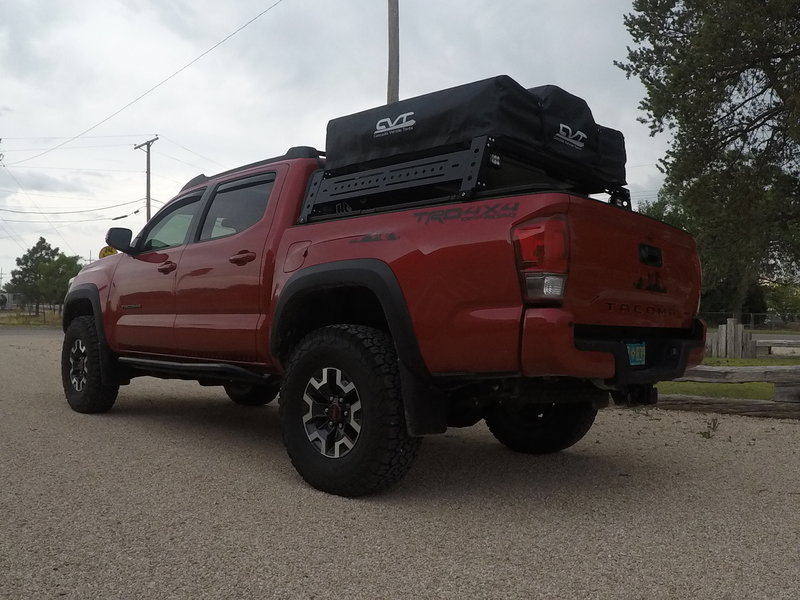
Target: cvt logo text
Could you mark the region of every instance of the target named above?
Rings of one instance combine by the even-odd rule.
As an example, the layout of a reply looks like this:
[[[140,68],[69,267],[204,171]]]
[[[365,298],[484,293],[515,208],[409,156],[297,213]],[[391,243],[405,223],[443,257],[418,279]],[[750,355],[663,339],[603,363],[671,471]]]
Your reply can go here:
[[[379,120],[376,124],[374,133],[374,137],[379,137],[403,131],[410,131],[417,122],[412,118],[415,112],[408,112],[400,115],[393,120],[387,117]]]
[[[573,133],[572,128],[566,124],[560,123],[559,126],[559,131],[554,137],[555,139],[573,147],[580,149],[584,148],[584,140],[588,137],[585,133],[579,130]]]

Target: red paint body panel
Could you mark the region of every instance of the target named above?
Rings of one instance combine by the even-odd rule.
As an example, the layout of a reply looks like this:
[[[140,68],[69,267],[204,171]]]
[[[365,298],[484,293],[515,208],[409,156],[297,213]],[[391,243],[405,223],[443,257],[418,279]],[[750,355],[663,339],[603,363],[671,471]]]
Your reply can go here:
[[[697,310],[700,292],[700,267],[694,239],[688,234],[636,213],[626,211],[585,198],[571,197],[569,216],[571,247],[568,289],[563,306],[573,314],[576,323],[638,327],[658,327],[689,328]],[[661,249],[663,265],[659,267],[647,266],[640,261],[639,247],[641,243]]]
[[[546,308],[544,309],[530,309],[526,312],[523,324],[521,351],[522,374],[527,377],[562,376],[601,379],[612,378],[615,374],[615,364],[613,356],[609,353],[583,351],[576,349],[574,341],[573,315],[562,309]]]
[[[175,350],[173,330],[175,315],[174,288],[175,270],[165,273],[159,272],[158,267],[171,263],[179,264],[183,247],[156,252],[146,252],[135,257],[120,255],[101,261],[116,261],[115,276],[109,292],[106,316],[106,328],[109,344],[114,350],[153,353],[171,353]]]
[[[550,192],[341,217],[301,225],[297,223],[310,174],[319,166],[313,159],[295,159],[254,168],[253,173],[276,173],[276,179],[264,218],[248,230],[223,239],[189,244],[177,249],[135,257],[120,255],[96,262],[79,275],[78,283],[94,282],[101,291],[107,337],[114,353],[154,354],[230,361],[279,372],[281,365],[268,351],[275,310],[287,282],[304,268],[352,259],[377,259],[389,266],[399,283],[426,369],[433,374],[481,373],[516,374],[531,377],[555,375],[604,379],[615,376],[615,361],[611,353],[577,350],[575,343],[575,326],[691,329],[699,300],[700,274],[694,243],[690,235],[648,218],[591,199]],[[568,238],[568,267],[565,297],[546,306],[524,305],[512,233],[514,227],[529,220],[563,214]],[[642,263],[641,245],[658,248],[663,264],[657,267]],[[241,266],[228,259],[244,250],[256,254],[254,259]],[[168,259],[177,262],[177,270],[164,275],[156,269]],[[114,270],[125,271],[125,278],[116,280]],[[690,363],[702,357],[702,351],[691,354]]]
[[[290,228],[286,233],[283,248],[293,247],[295,240],[315,239],[308,247],[304,267],[336,261],[361,258],[378,258],[389,265],[400,283],[425,363],[432,373],[518,371],[518,342],[522,307],[513,251],[509,237],[509,228],[519,210],[519,205],[516,212],[507,211],[505,218],[482,220],[460,217],[454,212],[443,222],[426,220],[430,212],[443,210],[429,207],[335,220]],[[470,204],[468,208],[481,210],[507,201],[494,199]],[[280,294],[281,286],[292,273],[278,275],[276,294]],[[285,254],[278,254],[279,263]]]

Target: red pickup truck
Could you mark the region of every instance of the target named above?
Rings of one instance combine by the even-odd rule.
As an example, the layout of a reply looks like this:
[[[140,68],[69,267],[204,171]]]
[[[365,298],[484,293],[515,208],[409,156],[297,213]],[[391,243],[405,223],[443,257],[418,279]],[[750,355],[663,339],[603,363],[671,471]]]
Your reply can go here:
[[[423,142],[376,156],[359,154],[342,131],[342,123],[330,122],[326,159],[314,148],[293,147],[285,155],[189,182],[134,238],[131,230],[111,228],[106,242],[121,252],[86,266],[73,281],[64,302],[62,376],[66,398],[74,411],[100,413],[113,407],[119,388],[138,376],[188,379],[222,387],[236,404],[263,405],[278,397],[283,438],[292,462],[307,483],[331,493],[353,496],[379,491],[398,481],[410,468],[422,436],[485,421],[497,440],[520,453],[555,452],[578,442],[590,429],[597,411],[612,399],[626,405],[655,403],[655,382],[676,377],[703,359],[705,328],[696,317],[700,291],[700,269],[693,239],[684,232],[633,212],[617,179],[598,170],[596,157],[581,163],[507,134],[467,130],[466,142]],[[357,115],[371,126],[372,141],[421,128],[426,106],[440,105],[436,102],[392,105]],[[590,127],[560,124],[555,133],[575,140]],[[588,197],[600,188],[611,193],[610,203]],[[546,103],[537,98],[535,109],[546,113]]]

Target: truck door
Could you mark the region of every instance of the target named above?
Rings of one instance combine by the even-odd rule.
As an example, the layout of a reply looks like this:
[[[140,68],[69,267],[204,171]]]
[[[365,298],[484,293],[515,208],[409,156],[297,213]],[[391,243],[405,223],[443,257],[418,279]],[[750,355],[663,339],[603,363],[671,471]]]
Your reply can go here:
[[[263,281],[271,282],[272,259],[264,256],[271,220],[265,214],[276,177],[276,173],[265,173],[220,184],[212,191],[194,241],[184,249],[176,277],[176,317],[174,325],[174,337],[179,353],[191,357],[251,362],[256,360],[257,331],[261,317],[261,287]]]
[[[135,253],[122,257],[114,275],[114,280],[109,299],[112,345],[122,350],[152,353],[171,353],[174,344],[173,329],[175,314],[174,286],[177,268],[193,222],[198,213],[201,195],[193,194],[170,204],[150,221],[134,243]]]

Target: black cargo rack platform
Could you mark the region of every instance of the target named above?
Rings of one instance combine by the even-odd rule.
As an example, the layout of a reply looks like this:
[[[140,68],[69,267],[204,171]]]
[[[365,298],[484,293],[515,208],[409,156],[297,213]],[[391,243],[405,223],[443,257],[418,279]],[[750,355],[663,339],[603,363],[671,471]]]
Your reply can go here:
[[[537,190],[568,190],[585,194],[603,192],[610,193],[610,203],[630,210],[630,198],[628,190],[622,187],[603,190],[588,190],[562,174],[568,172],[565,165],[540,160],[532,160],[524,147],[486,135],[474,137],[469,148],[453,150],[430,156],[353,172],[319,170],[313,174],[308,187],[299,223],[400,208],[435,199],[439,202],[468,201],[480,192],[491,191],[510,193]]]

